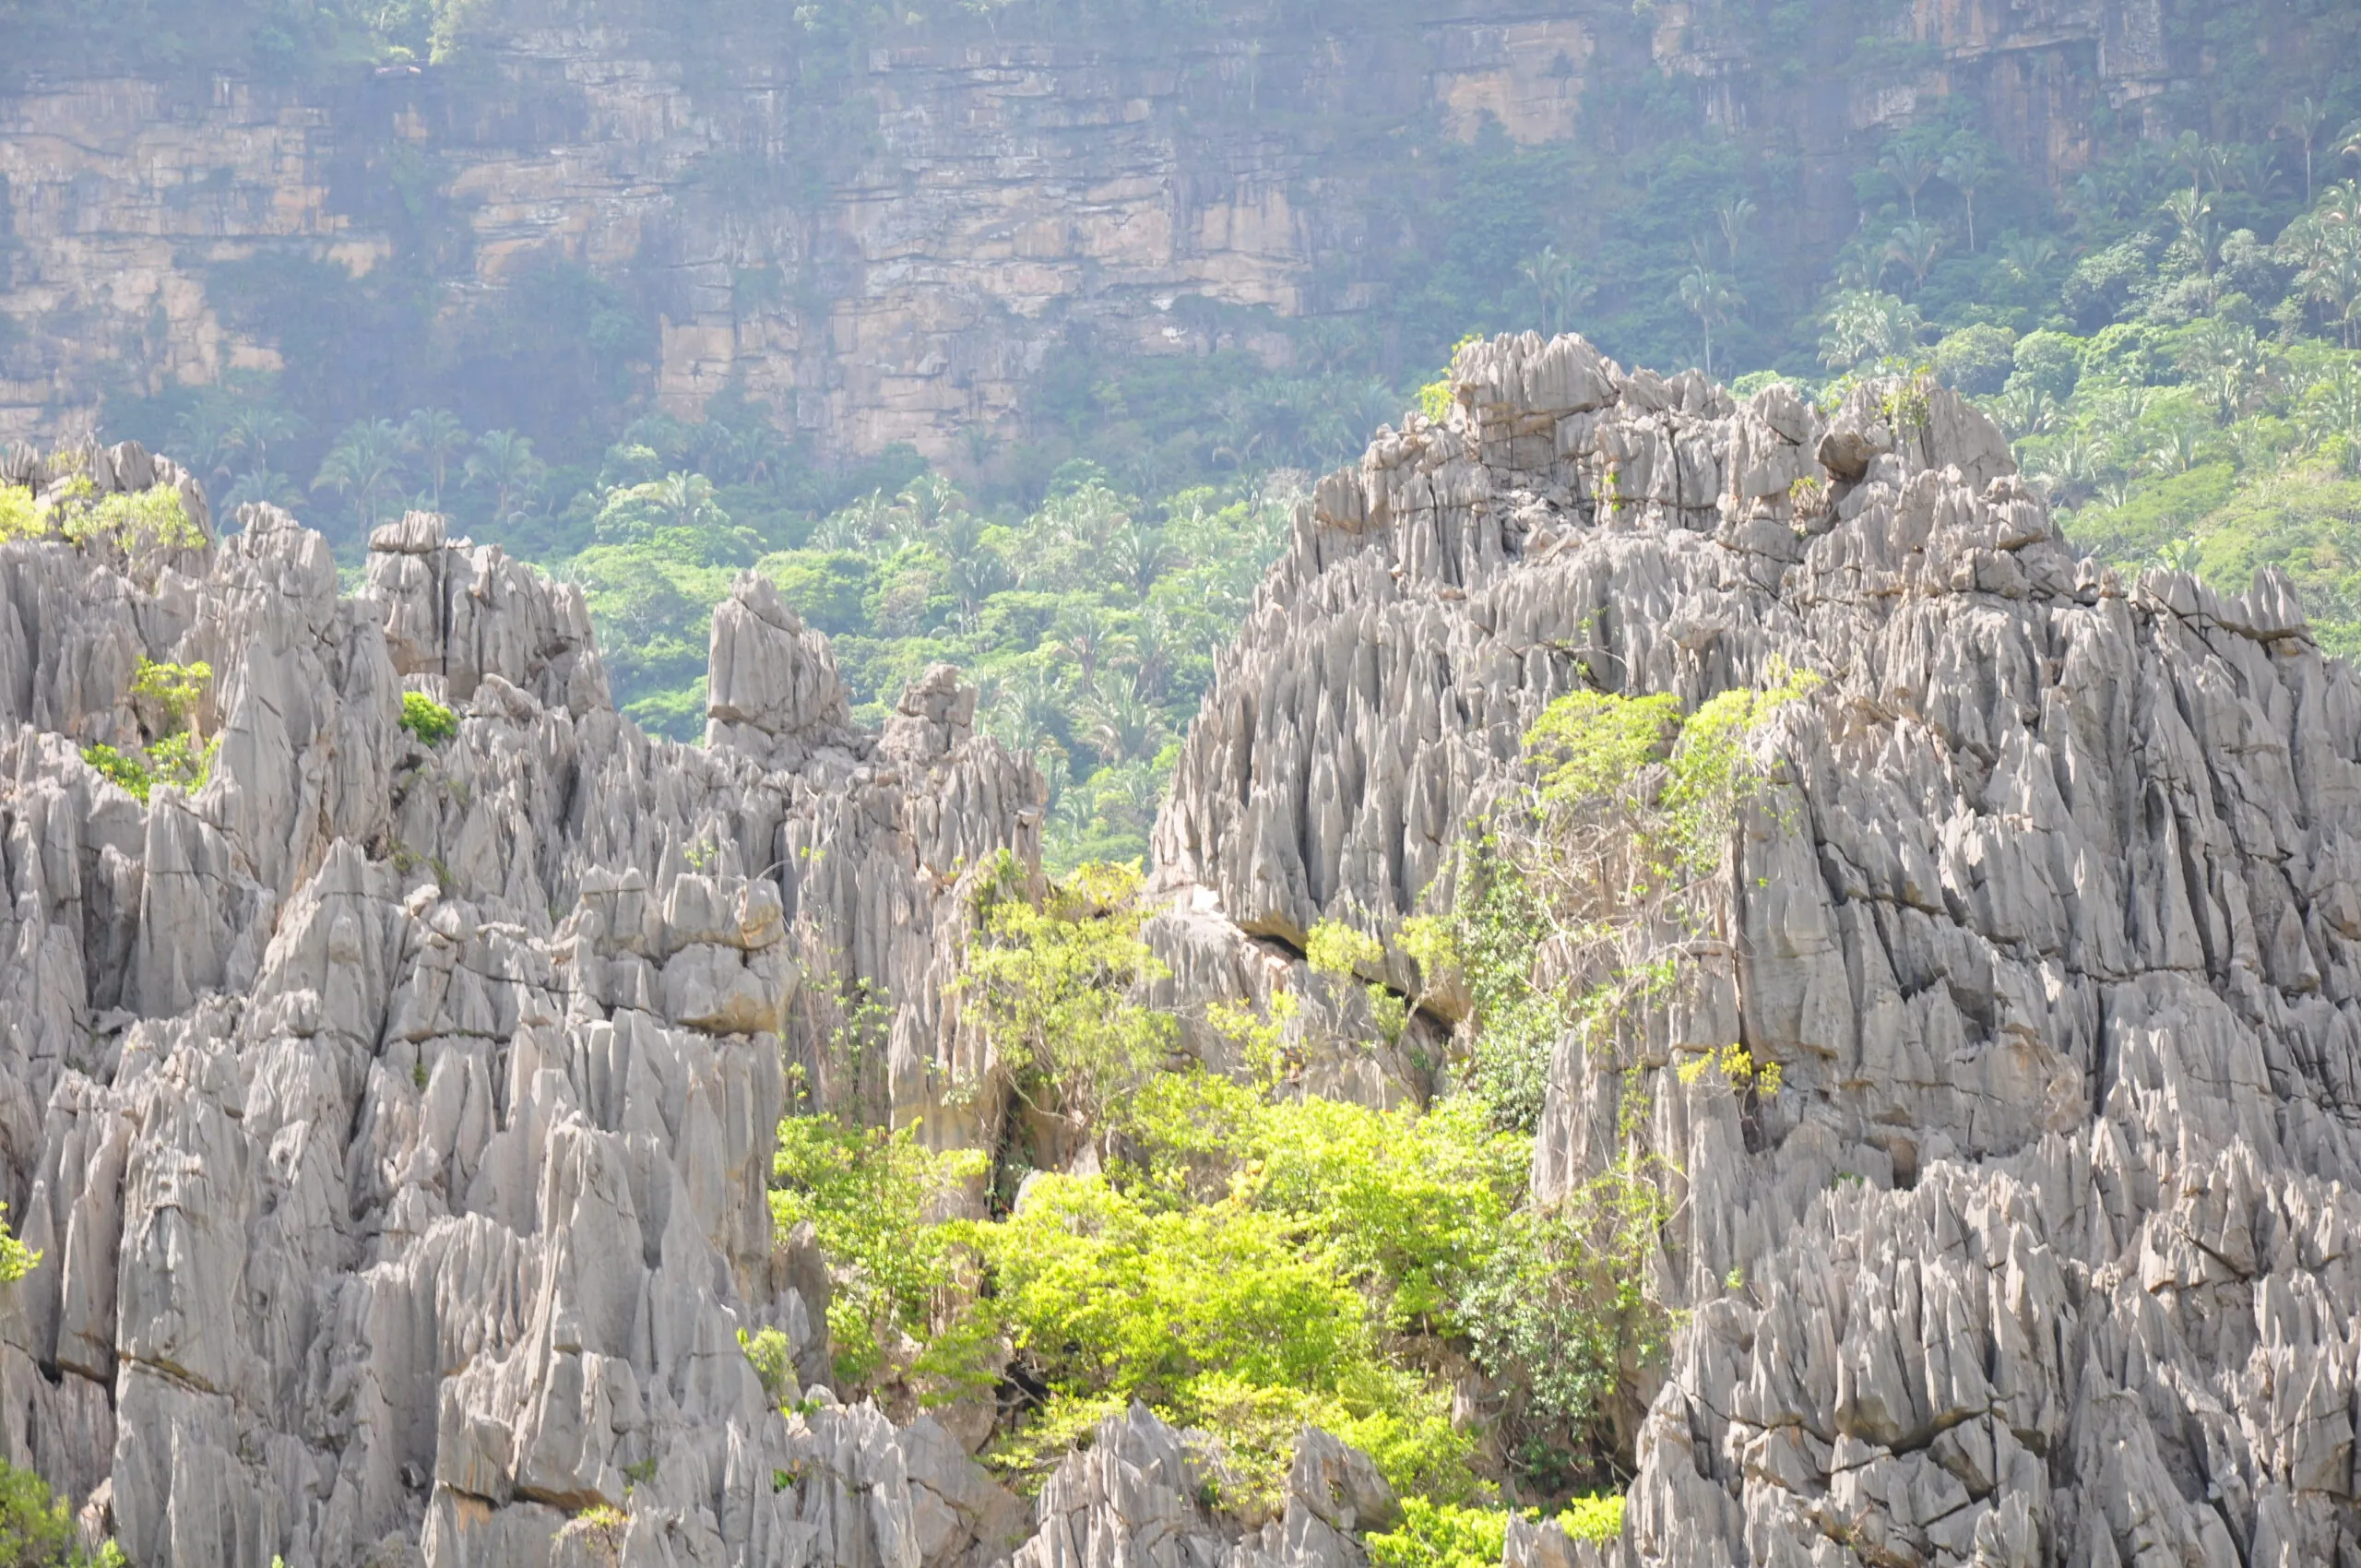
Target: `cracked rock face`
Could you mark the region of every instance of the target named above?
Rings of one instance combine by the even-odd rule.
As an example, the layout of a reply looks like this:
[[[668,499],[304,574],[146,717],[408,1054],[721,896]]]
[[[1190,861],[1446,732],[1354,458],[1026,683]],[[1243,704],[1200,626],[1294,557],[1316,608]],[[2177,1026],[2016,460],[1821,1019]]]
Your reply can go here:
[[[377,531],[362,592],[342,599],[325,542],[272,509],[245,509],[240,533],[158,564],[101,559],[56,542],[0,547],[0,1182],[41,1267],[0,1296],[0,1456],[38,1468],[142,1565],[518,1564],[595,1561],[575,1514],[629,1503],[623,1562],[946,1567],[1007,1555],[1022,1510],[931,1421],[901,1431],[813,1391],[809,1416],[781,1417],[740,1348],[740,1334],[780,1329],[804,1381],[825,1378],[826,1274],[804,1234],[776,1240],[765,1190],[792,1064],[813,1097],[878,1094],[902,1121],[938,1114],[934,1093],[990,1063],[945,1059],[957,1030],[936,998],[967,870],[1003,850],[1038,860],[1038,775],[966,727],[973,695],[931,674],[885,742],[848,730],[832,661],[753,580],[715,618],[715,738],[705,751],[648,741],[613,713],[580,596],[418,515]],[[141,738],[129,684],[141,657],[216,670],[196,722],[219,745],[206,786],[135,800],[85,765],[79,747]],[[905,1096],[837,1072],[813,995],[891,995]],[[457,735],[428,748],[397,724],[405,688],[456,707]],[[141,488],[177,470],[125,447],[94,456],[101,488]]]
[[[1627,1117],[1680,1174],[1659,1293],[1691,1314],[1634,1438],[1639,1470],[1619,1561],[1675,1564],[2295,1564],[2361,1555],[2355,1443],[2361,1207],[2361,682],[2318,648],[2284,579],[2231,598],[2169,572],[2128,586],[2068,547],[1985,419],[1952,396],[1867,388],[1830,417],[1775,387],[1741,405],[1699,377],[1626,373],[1577,339],[1524,337],[1465,349],[1451,422],[1382,434],[1360,466],[1322,481],[1191,734],[1154,843],[1163,883],[1230,923],[1229,947],[1300,944],[1323,917],[1379,927],[1449,901],[1454,844],[1514,779],[1522,731],[1576,683],[1703,699],[1788,664],[1823,682],[1774,721],[1775,784],[1747,823],[1720,918],[1731,939],[1690,1003],[1596,1057],[1561,1042],[1534,1166],[1537,1191],[1561,1194],[1616,1158]],[[1675,1068],[1732,1041],[1783,1070],[1772,1097]],[[1520,1526],[1508,1555],[1519,1566],[1591,1561],[1592,1549]],[[1397,951],[1382,977],[1408,992],[1416,973]],[[1221,951],[1200,915],[1192,949]]]

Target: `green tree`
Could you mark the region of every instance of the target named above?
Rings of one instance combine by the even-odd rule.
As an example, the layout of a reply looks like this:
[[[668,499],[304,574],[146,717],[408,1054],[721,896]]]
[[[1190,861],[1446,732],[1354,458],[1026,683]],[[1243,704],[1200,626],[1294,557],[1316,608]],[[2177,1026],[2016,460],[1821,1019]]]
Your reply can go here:
[[[418,458],[425,469],[433,508],[440,511],[447,477],[453,463],[463,458],[472,442],[469,433],[457,416],[447,410],[414,410],[400,427],[401,449]]]
[[[400,427],[390,420],[382,418],[349,425],[327,453],[310,488],[316,492],[325,489],[350,500],[362,516],[364,530],[375,529],[387,504],[397,500],[401,493],[403,439]]]

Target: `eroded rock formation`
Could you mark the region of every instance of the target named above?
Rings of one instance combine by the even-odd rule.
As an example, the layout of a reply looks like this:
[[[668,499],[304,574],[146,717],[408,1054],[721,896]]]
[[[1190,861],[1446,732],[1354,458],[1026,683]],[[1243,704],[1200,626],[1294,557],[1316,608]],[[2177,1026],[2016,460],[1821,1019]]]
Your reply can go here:
[[[259,506],[219,543],[146,563],[50,541],[0,546],[0,859],[10,897],[0,929],[0,1136],[13,1224],[43,1262],[0,1299],[0,1452],[39,1469],[149,1566],[584,1562],[580,1511],[630,1503],[624,1561],[949,1567],[1013,1545],[1014,1503],[931,1422],[897,1432],[869,1408],[781,1418],[740,1347],[741,1333],[783,1331],[802,1379],[825,1379],[826,1272],[804,1236],[777,1239],[765,1191],[785,1099],[887,1092],[841,1078],[816,997],[854,990],[894,999],[908,1118],[955,1075],[938,985],[960,877],[1003,850],[1038,858],[1038,776],[962,722],[973,697],[931,673],[883,739],[848,730],[832,665],[759,581],[743,582],[715,624],[715,737],[703,751],[648,741],[613,713],[579,596],[419,515],[378,530],[363,589],[345,598],[322,540]],[[157,738],[129,690],[140,660],[209,662],[217,678],[195,721],[219,750],[194,794],[158,782],[144,803],[92,771],[79,747]],[[177,472],[131,447],[87,456],[101,488],[143,488]],[[398,724],[406,689],[453,704],[457,733],[431,747]]]
[[[1576,683],[1701,700],[1789,666],[1821,683],[1774,724],[1774,781],[1745,823],[1719,956],[1688,1002],[1596,1056],[1561,1041],[1534,1162],[1538,1192],[1565,1194],[1637,1142],[1679,1173],[1657,1293],[1684,1314],[1668,1372],[1631,1411],[1637,1470],[1624,1541],[1600,1550],[1518,1525],[1508,1564],[2328,1563],[2361,1551],[2354,1454],[2361,963],[2361,684],[2318,648],[2284,582],[2228,599],[2173,573],[2127,584],[2070,550],[1984,419],[1945,392],[1869,386],[1828,414],[1775,387],[1740,404],[1700,376],[1624,372],[1574,338],[1465,350],[1452,420],[1382,434],[1359,467],[1322,481],[1192,731],[1154,844],[1172,1006],[1300,982],[1292,951],[1323,917],[1384,932],[1452,897],[1457,843],[1517,781],[1523,730]],[[973,696],[941,669],[914,683],[882,735],[851,730],[826,646],[752,578],[716,613],[708,746],[652,743],[613,714],[578,597],[418,516],[379,531],[362,590],[344,598],[319,539],[262,507],[218,544],[140,563],[49,542],[0,546],[0,863],[9,888],[0,981],[0,1143],[14,1221],[44,1263],[0,1298],[0,1453],[41,1468],[148,1564],[733,1562],[884,1568],[1358,1568],[1358,1536],[1393,1507],[1362,1459],[1307,1433],[1276,1515],[1249,1527],[1204,1505],[1219,1455],[1134,1411],[1062,1467],[1029,1515],[930,1420],[901,1428],[816,1388],[782,1417],[737,1342],[777,1328],[804,1384],[825,1375],[825,1260],[773,1230],[763,1191],[777,1113],[792,1093],[919,1123],[935,1143],[990,1143],[992,1063],[949,1000],[970,875],[1038,849],[1038,778],[972,730]],[[79,749],[155,738],[131,684],[139,659],[209,660],[218,677],[195,722],[220,745],[203,789],[125,795]],[[1384,1099],[1422,1090],[1403,1059],[1355,1050],[1348,996],[1311,1067],[1321,1091]],[[1679,1067],[1734,1041],[1782,1072],[1775,1094]],[[458,733],[428,746],[397,723],[405,690],[457,707]],[[113,487],[177,481],[170,467],[126,448],[87,460]],[[1409,956],[1393,947],[1370,979],[1417,990]]]
[[[1381,435],[1360,467],[1323,481],[1191,733],[1154,845],[1165,883],[1271,947],[1296,944],[1323,916],[1383,929],[1449,898],[1454,847],[1513,778],[1522,733],[1552,697],[1581,683],[1698,701],[1788,664],[1823,683],[1776,720],[1777,784],[1750,818],[1722,917],[1729,941],[1693,1000],[1604,1053],[1560,1042],[1534,1170],[1540,1194],[1567,1193],[1635,1141],[1679,1171],[1662,1296],[1692,1314],[1641,1428],[1624,1559],[1665,1564],[2331,1562],[2361,1551],[2354,1450],[2361,1164],[2361,932],[2354,881],[2361,802],[2361,682],[2317,647],[2285,582],[2267,576],[2238,598],[2164,571],[2129,584],[2070,549],[1987,421],[1947,392],[1866,387],[1829,418],[1776,386],[1740,405],[1699,376],[1625,373],[1576,339],[1525,337],[1464,350],[1453,421]],[[1730,1042],[1783,1069],[1776,1095],[1677,1067]],[[1518,1532],[1513,1561],[1568,1561],[1549,1532]],[[1411,992],[1417,975],[1397,950],[1381,977]]]

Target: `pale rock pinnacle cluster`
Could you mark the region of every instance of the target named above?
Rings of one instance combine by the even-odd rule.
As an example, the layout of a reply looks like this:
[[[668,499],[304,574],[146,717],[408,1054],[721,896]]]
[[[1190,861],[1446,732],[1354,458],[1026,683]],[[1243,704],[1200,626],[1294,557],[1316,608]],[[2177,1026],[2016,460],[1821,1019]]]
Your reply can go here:
[[[1669,1367],[1634,1390],[1626,1536],[1602,1548],[1516,1522],[1507,1565],[2270,1565],[2361,1562],[2354,1444],[2361,1289],[2361,683],[2319,648],[2284,581],[2230,599],[2175,573],[2127,583],[2071,550],[1983,416],[1939,387],[1865,386],[1830,414],[1775,386],[1740,403],[1700,376],[1626,373],[1574,337],[1465,349],[1450,421],[1410,419],[1316,489],[1190,734],[1153,846],[1165,1005],[1268,996],[1323,918],[1381,932],[1449,902],[1469,827],[1514,802],[1525,728],[1576,684],[1703,699],[1793,670],[1819,683],[1775,718],[1703,985],[1608,1052],[1560,1042],[1534,1163],[1546,1199],[1643,1150],[1676,1189],[1655,1291],[1680,1314]],[[822,1568],[1352,1568],[1398,1507],[1365,1457],[1308,1431],[1275,1514],[1249,1526],[1207,1506],[1221,1455],[1139,1408],[1112,1420],[1026,1504],[991,1479],[949,1420],[894,1420],[826,1391],[828,1269],[806,1231],[777,1235],[765,1193],[779,1114],[793,1103],[857,1107],[953,1146],[997,1136],[996,1063],[959,1017],[955,980],[977,877],[1038,866],[1041,778],[975,729],[975,694],[941,669],[912,683],[881,734],[856,729],[827,645],[753,577],[715,612],[707,745],[651,742],[613,712],[580,595],[419,515],[382,529],[349,596],[321,539],[257,506],[217,541],[142,560],[50,540],[0,545],[0,1196],[42,1265],[0,1294],[0,1456],[38,1468],[142,1568],[731,1564]],[[190,723],[216,750],[205,786],[131,796],[85,763],[82,747],[155,740],[158,716],[131,692],[141,659],[214,668]],[[1392,1102],[1423,1088],[1406,1056],[1345,1042],[1310,1063],[1316,1090]],[[165,462],[126,446],[79,457],[103,489],[193,488]],[[1679,1068],[1732,1043],[1781,1070],[1775,1094]],[[768,1329],[790,1347],[789,1411],[740,1347]],[[399,724],[405,691],[450,706],[457,733],[430,745]],[[1370,980],[1426,995],[1397,943]],[[1437,994],[1418,1030],[1448,1028],[1465,1000]],[[1346,1040],[1349,1007],[1294,1026]]]

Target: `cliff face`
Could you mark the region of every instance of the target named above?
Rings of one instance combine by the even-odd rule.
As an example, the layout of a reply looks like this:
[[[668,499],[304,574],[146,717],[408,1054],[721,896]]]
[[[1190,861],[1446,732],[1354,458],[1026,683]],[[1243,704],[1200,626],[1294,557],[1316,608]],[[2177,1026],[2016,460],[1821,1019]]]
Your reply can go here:
[[[461,67],[400,68],[309,94],[226,78],[194,83],[125,77],[37,82],[0,99],[0,160],[12,241],[0,309],[15,328],[0,358],[0,438],[54,434],[110,386],[139,393],[277,362],[263,338],[230,325],[212,274],[218,264],[290,251],[362,273],[402,256],[423,267],[445,315],[481,303],[535,263],[564,259],[631,282],[658,335],[653,371],[662,406],[690,415],[733,379],[838,454],[906,440],[942,453],[965,426],[1005,427],[1026,381],[1077,324],[1109,349],[1191,353],[1230,340],[1280,351],[1174,304],[1191,299],[1297,315],[1372,305],[1370,260],[1402,243],[1379,217],[1399,150],[1338,158],[1339,126],[1469,136],[1485,113],[1528,144],[1573,136],[1586,92],[1650,61],[1700,84],[1709,118],[1791,146],[1807,166],[1805,232],[1841,238],[1854,214],[1838,154],[1847,135],[1906,116],[1931,93],[1981,99],[2009,149],[2053,181],[2079,167],[2090,108],[2141,100],[2165,81],[2153,0],[2091,0],[2026,8],[1923,0],[1905,29],[1932,50],[1897,86],[1787,86],[1764,77],[1753,37],[1683,4],[1656,6],[1645,29],[1625,8],[1566,0],[1547,6],[1480,5],[1455,18],[1377,18],[1349,34],[1230,38],[1218,27],[1145,51],[1117,37],[999,36],[872,49],[839,79],[817,77],[794,29],[688,38],[653,21],[588,23],[565,6],[505,5]]]
[[[2163,571],[2129,585],[2066,547],[1983,417],[1945,391],[1903,429],[1870,388],[1829,420],[1776,386],[1741,407],[1697,375],[1627,374],[1577,339],[1525,337],[1464,350],[1452,423],[1382,435],[1360,466],[1324,481],[1190,735],[1155,847],[1166,882],[1232,927],[1297,944],[1322,916],[1393,923],[1449,901],[1453,847],[1515,776],[1522,734],[1552,698],[1585,679],[1696,703],[1786,663],[1825,683],[1774,721],[1778,784],[1750,815],[1715,922],[1726,942],[1688,1002],[1602,1046],[1560,1040],[1533,1169],[1537,1192],[1566,1194],[1625,1152],[1661,1156],[1677,1173],[1664,1297],[1693,1312],[1635,1438],[1639,1467],[1619,1561],[1667,1563],[2328,1562],[2361,1548],[2355,1459],[2355,1182],[2361,1177],[2361,923],[2355,917],[2361,682],[2315,646],[2284,578],[2232,599]],[[1733,1042],[1782,1070],[1774,1094],[1680,1069]],[[1566,1562],[1568,1543],[1519,1532],[1512,1562]]]

